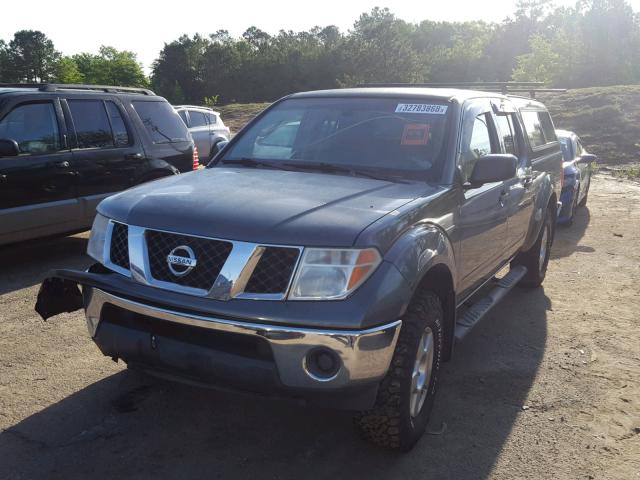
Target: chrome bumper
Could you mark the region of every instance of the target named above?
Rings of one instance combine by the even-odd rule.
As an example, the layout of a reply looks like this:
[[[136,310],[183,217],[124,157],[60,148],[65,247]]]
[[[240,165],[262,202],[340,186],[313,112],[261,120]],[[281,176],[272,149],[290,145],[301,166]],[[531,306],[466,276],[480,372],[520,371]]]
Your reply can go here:
[[[98,329],[103,305],[110,304],[143,315],[171,322],[238,334],[261,337],[270,344],[281,383],[287,387],[309,389],[333,389],[347,387],[381,379],[388,370],[402,323],[399,319],[391,323],[370,329],[353,331],[308,329],[301,328],[242,322],[168,310],[140,303],[113,295],[96,288],[84,287],[86,317],[89,333],[94,338]],[[336,375],[330,379],[318,379],[306,370],[306,357],[309,352],[318,347],[326,347],[338,355],[341,365]]]

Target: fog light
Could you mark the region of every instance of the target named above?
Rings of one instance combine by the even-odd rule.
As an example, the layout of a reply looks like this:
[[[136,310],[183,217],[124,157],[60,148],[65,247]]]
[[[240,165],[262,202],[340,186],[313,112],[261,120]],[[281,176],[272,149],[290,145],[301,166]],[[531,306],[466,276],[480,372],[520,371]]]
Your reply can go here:
[[[337,354],[331,350],[326,348],[317,348],[310,351],[305,358],[305,369],[308,375],[318,381],[330,381],[336,377],[341,366],[341,362]]]

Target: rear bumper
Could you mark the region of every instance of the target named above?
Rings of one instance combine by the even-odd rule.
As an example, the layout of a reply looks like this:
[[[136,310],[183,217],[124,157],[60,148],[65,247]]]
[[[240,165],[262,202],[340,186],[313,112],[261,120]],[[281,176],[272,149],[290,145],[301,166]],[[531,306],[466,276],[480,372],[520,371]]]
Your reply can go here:
[[[102,352],[108,356],[122,359],[132,366],[176,380],[204,385],[297,397],[346,408],[369,408],[374,402],[378,384],[388,370],[401,326],[400,320],[385,325],[364,330],[325,330],[252,323],[182,311],[177,311],[124,298],[94,287],[84,287],[83,297],[89,333]],[[317,376],[308,365],[309,354],[320,349],[327,349],[333,354],[338,366],[337,371],[329,376]]]

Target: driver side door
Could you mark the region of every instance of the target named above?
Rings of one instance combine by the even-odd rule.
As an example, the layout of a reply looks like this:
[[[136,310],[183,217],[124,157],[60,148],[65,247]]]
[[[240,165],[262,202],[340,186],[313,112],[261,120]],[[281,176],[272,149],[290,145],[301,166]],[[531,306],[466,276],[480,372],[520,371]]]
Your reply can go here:
[[[471,188],[467,184],[477,160],[484,155],[501,152],[491,111],[491,106],[488,100],[477,100],[464,108],[462,128],[458,149],[458,166],[460,179],[463,185],[462,193],[463,197],[459,210],[458,222],[459,277],[461,281],[462,291],[470,291],[495,272],[503,257],[506,244],[507,220],[506,197],[508,193],[503,182],[494,182]]]

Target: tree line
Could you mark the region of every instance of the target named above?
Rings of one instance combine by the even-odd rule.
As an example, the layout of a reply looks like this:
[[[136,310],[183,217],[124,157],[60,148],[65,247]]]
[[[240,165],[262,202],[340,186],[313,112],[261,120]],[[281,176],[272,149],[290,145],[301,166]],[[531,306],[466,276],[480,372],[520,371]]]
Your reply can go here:
[[[42,31],[22,30],[15,33],[9,44],[0,39],[0,83],[34,83],[47,82],[71,84],[76,83],[148,87],[150,83],[137,59],[136,54],[130,51],[121,51],[109,46],[100,47],[98,54],[82,53],[70,56],[65,56],[55,49],[53,42]]]
[[[223,29],[209,35],[185,35],[165,45],[153,65],[150,78],[146,78],[133,52],[102,47],[98,55],[86,53],[64,57],[41,32],[19,31],[8,45],[0,41],[0,81],[55,81],[63,83],[96,83],[151,87],[174,103],[221,103],[270,101],[295,91],[342,87],[374,82],[442,82],[536,80],[545,82],[550,86],[572,88],[592,86],[640,83],[640,17],[625,0],[580,0],[572,7],[556,7],[551,0],[520,0],[514,13],[500,22],[438,22],[427,20],[418,23],[404,22],[387,9],[376,8],[360,16],[348,32],[342,32],[335,26],[315,27],[307,31],[281,31],[273,35],[251,26],[238,39]]]

